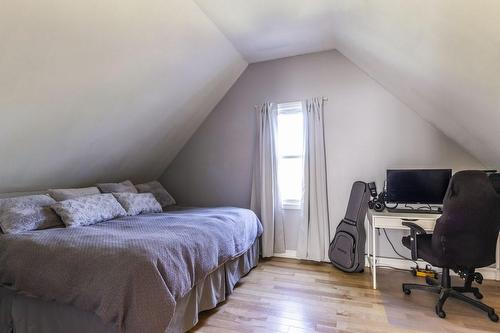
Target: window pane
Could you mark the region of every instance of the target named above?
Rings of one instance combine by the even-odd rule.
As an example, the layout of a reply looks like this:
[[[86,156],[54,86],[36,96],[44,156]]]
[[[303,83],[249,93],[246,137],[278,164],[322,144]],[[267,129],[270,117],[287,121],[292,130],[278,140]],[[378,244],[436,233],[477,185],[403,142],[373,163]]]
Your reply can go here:
[[[280,189],[281,197],[282,201],[296,201],[301,202],[303,193],[303,158],[283,158],[279,160],[278,169],[278,178]]]
[[[282,113],[278,115],[278,135],[277,139],[278,143],[278,153],[280,156],[301,155],[303,154],[303,117],[302,112],[297,112],[293,113]]]
[[[278,106],[277,147],[278,159],[278,179],[282,204],[289,206],[301,206],[303,199],[303,184],[304,162],[303,156],[304,152],[304,130],[303,126],[304,122],[302,110],[302,104],[299,102],[280,104]]]

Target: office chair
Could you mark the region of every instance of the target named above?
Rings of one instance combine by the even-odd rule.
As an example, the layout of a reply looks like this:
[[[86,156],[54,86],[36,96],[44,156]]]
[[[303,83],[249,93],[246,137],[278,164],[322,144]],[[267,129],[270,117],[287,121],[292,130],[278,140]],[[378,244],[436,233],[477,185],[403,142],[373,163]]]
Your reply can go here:
[[[440,281],[430,278],[426,278],[427,285],[411,284],[402,284],[403,293],[409,295],[413,289],[430,291],[439,294],[439,298],[435,307],[436,314],[441,318],[445,318],[446,314],[443,309],[445,301],[450,297],[466,302],[486,312],[492,321],[497,322],[499,318],[494,309],[475,299],[463,294],[472,293],[477,300],[484,298],[477,287],[471,287],[474,281],[481,284],[483,279],[482,274],[475,272],[476,268],[485,267],[495,263],[496,245],[500,227],[500,196],[493,187],[493,183],[483,171],[462,171],[457,173],[452,177],[443,202],[443,214],[436,222],[434,234],[428,234],[419,226],[411,222],[404,222],[410,229],[410,235],[402,238],[403,245],[410,249],[413,261],[420,258],[435,266],[443,268]],[[456,287],[451,287],[450,269],[456,272],[465,281],[464,286]]]
[[[500,194],[500,173],[493,173],[489,175],[490,181],[492,182],[494,189],[495,187],[496,192]]]

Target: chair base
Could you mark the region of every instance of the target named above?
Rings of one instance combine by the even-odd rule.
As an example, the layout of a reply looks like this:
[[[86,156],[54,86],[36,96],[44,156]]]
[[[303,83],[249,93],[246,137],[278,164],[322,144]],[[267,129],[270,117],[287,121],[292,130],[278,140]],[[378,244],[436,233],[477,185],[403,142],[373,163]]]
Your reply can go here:
[[[449,297],[455,298],[474,306],[487,313],[490,320],[494,322],[498,322],[499,318],[494,309],[479,301],[463,294],[466,293],[471,293],[478,299],[482,299],[483,297],[478,288],[470,286],[474,279],[478,280],[478,274],[473,271],[465,277],[465,283],[464,287],[451,287],[451,279],[449,273],[449,269],[443,269],[440,283],[436,280],[430,278],[426,278],[426,285],[418,284],[403,284],[402,287],[403,291],[406,295],[410,295],[412,290],[423,290],[439,294],[439,297],[435,307],[436,314],[441,318],[445,318],[446,314],[443,308],[444,304]]]

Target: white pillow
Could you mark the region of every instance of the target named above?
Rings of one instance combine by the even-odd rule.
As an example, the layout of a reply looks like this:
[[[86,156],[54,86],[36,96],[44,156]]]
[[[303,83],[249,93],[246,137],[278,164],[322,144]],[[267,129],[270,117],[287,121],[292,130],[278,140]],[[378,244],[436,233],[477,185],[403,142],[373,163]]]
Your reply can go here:
[[[85,188],[80,188],[58,189],[49,189],[48,191],[49,195],[57,201],[62,201],[90,195],[101,194],[100,190],[96,187],[89,187]]]
[[[119,217],[126,216],[126,212],[122,206],[118,202],[112,194],[99,194],[97,195],[91,195],[63,201],[54,204],[50,206],[61,218],[67,227],[85,226],[94,224]]]
[[[127,213],[127,215],[132,216],[141,214],[154,213],[162,213],[162,208],[160,204],[156,199],[152,193],[127,193],[113,193],[118,202],[120,203]]]

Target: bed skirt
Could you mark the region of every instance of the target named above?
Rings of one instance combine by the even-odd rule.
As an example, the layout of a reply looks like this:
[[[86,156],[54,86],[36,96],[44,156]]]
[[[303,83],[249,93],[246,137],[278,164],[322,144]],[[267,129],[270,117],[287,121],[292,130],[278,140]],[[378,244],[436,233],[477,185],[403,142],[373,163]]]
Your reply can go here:
[[[113,326],[102,322],[95,314],[81,310],[69,305],[65,305],[53,302],[48,302],[27,296],[17,295],[15,291],[0,286],[0,333],[65,333],[69,332],[76,333],[118,333],[117,329]],[[257,239],[248,251],[236,258],[220,266],[199,283],[186,295],[177,301],[175,312],[171,322],[166,332],[171,333],[185,332],[195,326],[198,321],[198,313],[214,308],[219,303],[225,300],[227,295],[231,294],[238,280],[245,275],[258,264],[259,256],[259,243]]]

